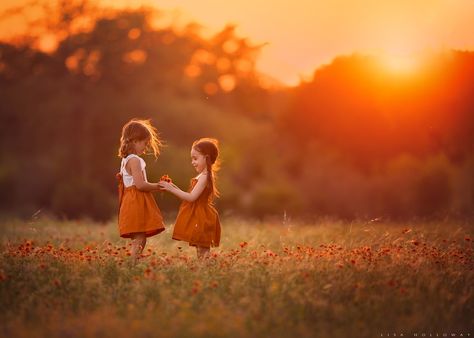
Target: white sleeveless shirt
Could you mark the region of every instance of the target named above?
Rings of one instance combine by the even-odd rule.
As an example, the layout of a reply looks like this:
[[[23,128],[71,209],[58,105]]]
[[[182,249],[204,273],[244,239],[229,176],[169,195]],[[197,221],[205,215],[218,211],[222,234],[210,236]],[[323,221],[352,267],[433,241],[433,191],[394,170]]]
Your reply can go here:
[[[134,157],[139,159],[142,172],[143,172],[144,180],[148,183],[145,169],[146,165],[145,161],[140,157],[139,156],[134,154],[131,154],[126,157],[122,159],[120,172],[123,178],[123,182],[125,187],[129,187],[135,185],[133,178],[133,176],[127,172],[125,167],[128,162],[128,160]]]

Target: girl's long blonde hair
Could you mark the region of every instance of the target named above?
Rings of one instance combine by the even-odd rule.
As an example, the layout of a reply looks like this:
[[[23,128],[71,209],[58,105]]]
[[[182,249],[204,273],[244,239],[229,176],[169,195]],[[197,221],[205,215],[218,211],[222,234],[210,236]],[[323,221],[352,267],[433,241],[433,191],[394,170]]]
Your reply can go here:
[[[133,152],[133,141],[137,141],[148,140],[147,148],[146,149],[147,153],[153,154],[157,158],[160,153],[160,148],[163,144],[159,137],[158,133],[156,128],[151,125],[151,120],[138,119],[134,118],[128,122],[123,126],[122,131],[120,142],[120,146],[118,152],[118,157],[124,158],[129,155]]]

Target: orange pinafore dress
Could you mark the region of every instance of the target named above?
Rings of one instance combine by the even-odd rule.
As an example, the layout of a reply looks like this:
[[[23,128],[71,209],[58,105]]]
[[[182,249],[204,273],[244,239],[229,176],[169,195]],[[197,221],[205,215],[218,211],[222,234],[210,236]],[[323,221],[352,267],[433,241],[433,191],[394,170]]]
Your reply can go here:
[[[146,164],[142,158],[134,154],[132,154],[122,159],[121,167],[120,171],[117,175],[118,182],[119,204],[118,224],[120,236],[126,238],[130,238],[135,233],[145,233],[146,237],[155,235],[165,230],[163,219],[161,213],[151,192],[142,191],[138,190],[134,184],[132,176],[126,171],[125,166],[130,158],[134,157],[139,158],[145,181],[147,181],[145,168]]]
[[[217,210],[213,206],[210,199],[211,195],[210,187],[206,187],[199,197],[194,202],[182,201],[175,224],[172,238],[175,240],[186,241],[192,246],[197,246],[210,248],[219,246],[221,233],[221,226]],[[197,178],[192,178],[188,192],[191,192],[197,182]]]

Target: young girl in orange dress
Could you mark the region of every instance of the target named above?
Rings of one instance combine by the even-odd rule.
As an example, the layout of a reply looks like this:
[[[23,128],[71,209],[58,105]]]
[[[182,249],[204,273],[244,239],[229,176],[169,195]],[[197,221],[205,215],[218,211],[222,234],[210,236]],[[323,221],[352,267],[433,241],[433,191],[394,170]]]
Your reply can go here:
[[[119,207],[118,224],[121,237],[132,239],[132,244],[131,253],[134,265],[141,254],[146,244],[146,238],[157,234],[165,230],[162,215],[151,192],[160,190],[157,183],[148,183],[145,169],[146,163],[139,155],[150,152],[157,158],[160,152],[159,147],[162,145],[156,130],[151,124],[149,120],[132,119],[123,126],[118,156],[122,158],[120,171],[117,175],[119,187]]]
[[[191,163],[199,175],[192,179],[188,192],[184,192],[172,183],[160,180],[159,185],[162,189],[170,192],[183,200],[178,213],[173,232],[173,239],[188,242],[190,246],[195,246],[198,258],[207,258],[210,252],[210,247],[217,247],[220,241],[221,227],[218,213],[213,205],[214,198],[218,197],[218,193],[215,182],[218,163],[217,164],[218,152],[218,140],[209,138],[204,138],[194,142],[191,149]]]

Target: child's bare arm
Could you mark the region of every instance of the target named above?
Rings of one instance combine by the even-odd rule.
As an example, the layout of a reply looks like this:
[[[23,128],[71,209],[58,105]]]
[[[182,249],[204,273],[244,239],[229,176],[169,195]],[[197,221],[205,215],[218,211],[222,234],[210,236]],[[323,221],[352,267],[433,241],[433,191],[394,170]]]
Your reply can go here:
[[[159,190],[159,188],[158,183],[150,183],[145,181],[141,167],[139,158],[132,158],[127,162],[126,169],[126,170],[130,172],[133,178],[136,188],[142,191],[154,191]]]

